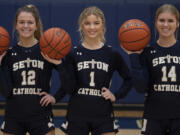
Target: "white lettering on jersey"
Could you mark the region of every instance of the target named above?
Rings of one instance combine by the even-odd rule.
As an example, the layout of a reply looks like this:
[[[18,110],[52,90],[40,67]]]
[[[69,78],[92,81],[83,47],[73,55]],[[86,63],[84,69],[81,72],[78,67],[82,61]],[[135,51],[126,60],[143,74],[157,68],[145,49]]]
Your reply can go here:
[[[41,91],[43,89],[39,88],[14,88],[13,91],[13,95],[38,95]]]
[[[13,64],[13,71],[15,71],[19,69],[28,68],[33,67],[34,68],[38,68],[43,70],[44,68],[44,62],[39,60],[32,60],[28,58],[26,60],[20,61]]]
[[[155,58],[152,60],[153,67],[154,67],[161,64],[170,63],[180,64],[180,57],[176,56],[172,56],[168,55],[167,56]]]
[[[90,88],[81,88],[78,90],[78,94],[82,95],[86,95],[97,96],[101,96],[101,90],[94,89]]]
[[[100,61],[96,61],[93,59],[90,61],[85,61],[77,63],[78,71],[82,70],[83,69],[95,69],[96,68],[100,70],[104,70],[104,71],[108,72],[108,69],[109,65],[105,63]]]
[[[163,84],[154,84],[154,90],[160,92],[166,91],[167,92],[180,92],[180,85],[175,85],[165,84],[161,85]]]

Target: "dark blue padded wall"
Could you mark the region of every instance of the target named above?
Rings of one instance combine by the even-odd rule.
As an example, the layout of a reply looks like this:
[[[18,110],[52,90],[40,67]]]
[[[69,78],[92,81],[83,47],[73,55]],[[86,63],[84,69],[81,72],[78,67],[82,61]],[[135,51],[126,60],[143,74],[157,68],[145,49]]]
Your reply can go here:
[[[118,28],[122,25],[124,21],[131,19],[140,19],[147,23],[152,31],[152,36],[151,41],[155,40],[153,32],[154,28],[154,15],[157,7],[163,3],[170,3],[175,4],[178,9],[180,9],[180,4],[179,0],[174,0],[173,3],[169,0],[158,1],[154,0],[106,0],[47,0],[16,0],[10,1],[4,0],[0,0],[0,25],[6,28],[9,32],[11,36],[12,34],[12,29],[14,16],[17,8],[26,4],[32,4],[36,5],[39,10],[43,24],[44,30],[45,30],[51,27],[60,27],[66,30],[70,35],[72,39],[73,46],[79,44],[78,22],[78,18],[80,14],[83,9],[89,6],[97,6],[102,9],[105,15],[106,19],[106,23],[107,31],[106,35],[107,43],[117,48],[122,55],[126,61],[128,65],[130,64],[128,56],[122,50],[119,43],[118,38]],[[127,97],[118,101],[120,103],[143,103],[144,99],[144,95],[136,92],[133,88]],[[59,79],[56,71],[53,71],[52,88],[51,92],[54,94],[60,85]],[[112,84],[111,88],[113,92],[121,85],[122,79],[115,73],[112,80]],[[69,97],[65,97],[62,101],[67,101]],[[12,35],[12,43],[13,45],[14,40]],[[1,96],[0,100],[3,100]]]

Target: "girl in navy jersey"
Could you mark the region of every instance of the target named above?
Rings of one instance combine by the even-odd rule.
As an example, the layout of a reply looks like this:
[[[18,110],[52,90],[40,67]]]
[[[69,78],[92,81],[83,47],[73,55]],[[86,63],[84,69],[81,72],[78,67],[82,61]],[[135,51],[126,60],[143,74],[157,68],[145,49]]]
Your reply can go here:
[[[76,85],[74,86],[70,84],[69,85],[73,86],[73,91],[70,98],[68,106],[67,118],[68,122],[68,135],[88,135],[90,131],[94,135],[114,135],[114,124],[113,126],[114,119],[112,102],[113,102],[121,98],[125,97],[130,90],[132,85],[131,80],[129,69],[120,54],[116,51],[110,46],[105,44],[105,39],[104,35],[106,31],[105,24],[105,20],[103,12],[97,7],[89,7],[84,9],[79,18],[79,30],[81,38],[81,44],[73,48],[71,52],[66,58],[65,62],[69,65],[69,69],[73,70],[74,77],[76,81]],[[110,84],[114,71],[117,71],[123,80],[122,86],[114,93],[109,90]],[[61,95],[56,93],[55,97],[57,101]]]
[[[135,87],[137,91],[143,92],[147,93],[145,102],[143,130],[141,131],[146,135],[164,135],[168,131],[170,135],[180,135],[180,43],[177,39],[177,35],[179,26],[179,12],[175,6],[168,4],[164,4],[157,9],[155,19],[155,26],[158,36],[157,41],[150,46],[146,48],[142,51],[136,53],[125,50],[129,55],[130,53],[130,57],[132,64],[132,73]]]
[[[14,28],[18,36],[18,40],[17,44],[13,45],[11,50],[10,48],[6,54],[3,58],[1,62],[1,69],[8,69],[9,73],[9,77],[12,83],[12,89],[8,90],[11,92],[6,99],[6,104],[4,120],[1,129],[4,133],[4,135],[25,135],[27,131],[32,135],[55,135],[53,120],[52,122],[52,109],[51,104],[45,106],[41,106],[40,102],[42,97],[52,98],[49,93],[52,73],[52,69],[56,68],[62,75],[63,69],[61,66],[61,60],[55,60],[42,56],[39,46],[39,40],[42,33],[42,26],[39,14],[37,8],[33,5],[26,5],[26,6],[19,8],[16,13],[14,24]],[[63,79],[68,75],[64,75]]]

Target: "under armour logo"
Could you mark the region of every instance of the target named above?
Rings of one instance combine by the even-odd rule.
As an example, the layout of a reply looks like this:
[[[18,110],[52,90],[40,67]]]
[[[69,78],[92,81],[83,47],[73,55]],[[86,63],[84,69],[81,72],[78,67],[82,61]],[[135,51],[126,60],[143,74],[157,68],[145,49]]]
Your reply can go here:
[[[151,54],[156,53],[156,50],[151,50],[150,52]]]
[[[18,54],[16,53],[12,53],[12,56],[16,56]]]
[[[82,55],[82,52],[77,52],[77,55]]]

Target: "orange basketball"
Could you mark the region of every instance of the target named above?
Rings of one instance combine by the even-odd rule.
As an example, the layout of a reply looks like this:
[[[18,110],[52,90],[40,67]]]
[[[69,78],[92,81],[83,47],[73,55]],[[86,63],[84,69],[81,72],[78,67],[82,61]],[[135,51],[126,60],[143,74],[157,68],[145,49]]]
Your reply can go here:
[[[123,23],[121,27],[119,29],[118,38],[119,36],[120,43],[124,48],[130,51],[137,51],[142,49],[146,47],[148,44],[150,40],[151,34],[150,30],[146,23],[138,19],[132,19]]]
[[[69,52],[71,48],[71,38],[67,32],[63,29],[56,27],[52,27],[54,28],[50,28],[44,32],[40,39],[40,48],[42,52],[50,57],[50,58],[59,60],[60,59],[67,55]]]
[[[0,55],[3,54],[7,49],[8,51],[8,49],[10,45],[10,36],[7,30],[1,26],[0,27]]]

